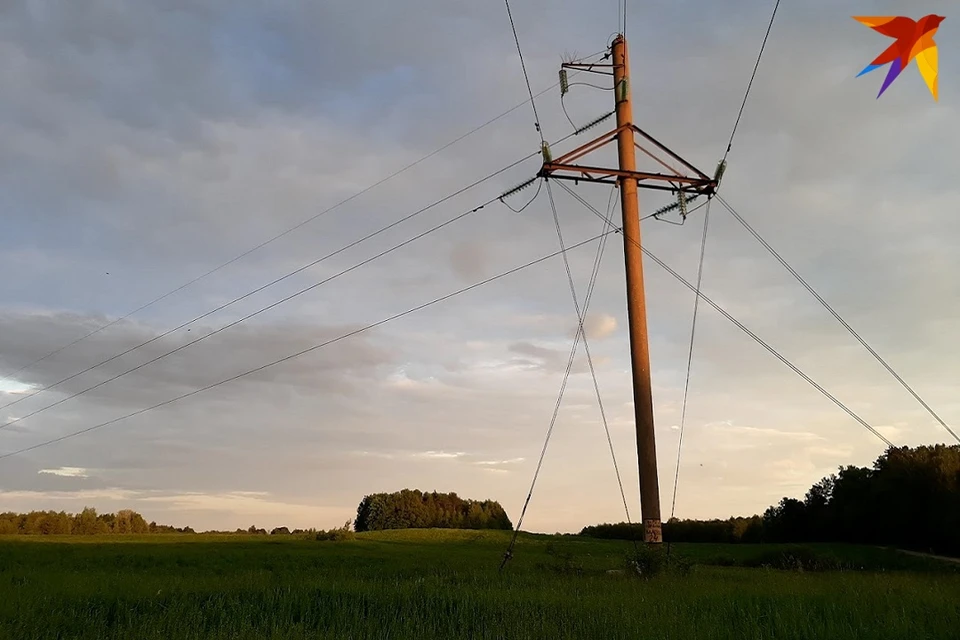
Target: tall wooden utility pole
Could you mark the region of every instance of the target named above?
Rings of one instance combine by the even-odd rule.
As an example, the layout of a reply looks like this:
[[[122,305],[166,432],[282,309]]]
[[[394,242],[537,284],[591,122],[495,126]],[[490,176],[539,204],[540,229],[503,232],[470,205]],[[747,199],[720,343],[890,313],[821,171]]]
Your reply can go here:
[[[621,204],[626,278],[626,290],[629,336],[633,382],[636,439],[638,458],[641,511],[645,543],[662,543],[660,502],[647,326],[642,258],[637,179],[630,176],[619,176]],[[636,159],[630,86],[629,62],[626,42],[623,36],[617,36],[612,45],[616,120],[618,127],[617,143],[620,169],[627,172],[636,172]]]
[[[544,149],[544,163],[539,175],[546,178],[618,184],[620,189],[626,274],[627,305],[633,384],[641,507],[645,543],[656,544],[662,543],[660,503],[643,273],[638,195],[638,188],[672,191],[678,197],[678,203],[667,208],[679,207],[685,216],[687,202],[701,196],[712,196],[717,186],[717,180],[708,177],[633,124],[627,44],[623,35],[617,35],[612,44],[612,64],[565,63],[562,67],[613,76],[617,128],[552,161],[549,149]],[[616,169],[572,163],[576,160],[612,142],[616,138],[620,166]],[[637,147],[667,170],[669,174],[637,171],[635,151]],[[635,133],[639,135],[657,151],[652,152],[636,142]],[[683,174],[657,154],[683,166],[690,174]]]

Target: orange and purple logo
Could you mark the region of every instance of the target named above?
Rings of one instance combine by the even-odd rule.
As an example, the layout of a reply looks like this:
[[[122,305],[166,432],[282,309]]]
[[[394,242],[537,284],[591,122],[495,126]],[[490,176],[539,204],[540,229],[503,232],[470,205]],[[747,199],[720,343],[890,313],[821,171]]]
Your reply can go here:
[[[859,22],[886,36],[897,39],[894,43],[869,64],[857,77],[881,67],[887,64],[891,65],[879,93],[877,99],[915,58],[919,70],[935,100],[938,100],[938,59],[937,46],[933,39],[936,32],[945,17],[932,14],[924,17],[917,21],[904,17],[878,17],[852,16]]]

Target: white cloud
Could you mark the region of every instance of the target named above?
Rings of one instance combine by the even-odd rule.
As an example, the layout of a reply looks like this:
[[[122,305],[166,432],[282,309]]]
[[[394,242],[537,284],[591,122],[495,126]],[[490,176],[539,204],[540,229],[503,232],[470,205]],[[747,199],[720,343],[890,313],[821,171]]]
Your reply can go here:
[[[584,322],[584,332],[589,340],[598,340],[606,338],[614,334],[617,328],[617,320],[614,316],[607,314],[594,314],[590,313],[586,318]]]
[[[21,511],[48,507],[76,512],[95,503],[99,512],[114,511],[123,508],[131,508],[143,514],[146,519],[179,526],[189,525],[195,528],[216,528],[219,522],[229,521],[233,523],[229,528],[256,523],[261,526],[273,527],[285,523],[289,526],[302,528],[327,526],[340,523],[351,515],[351,507],[342,505],[332,506],[280,500],[268,492],[236,491],[209,492],[189,491],[183,492],[135,491],[116,488],[98,490],[64,491],[0,491],[0,499]]]
[[[10,378],[0,379],[0,393],[5,393],[15,395],[24,394],[36,388],[36,386],[18,381]]]
[[[706,425],[716,431],[723,433],[728,437],[735,436],[744,437],[752,439],[768,439],[803,441],[822,441],[826,439],[822,436],[811,432],[791,431],[782,429],[766,428],[743,425],[733,425],[728,421]]]
[[[494,461],[479,461],[474,464],[480,465],[495,466],[514,464],[522,462],[526,459],[521,457],[506,460]]]
[[[89,477],[87,469],[78,467],[60,467],[55,469],[42,469],[37,472],[40,474],[49,474],[64,477],[81,478],[85,478]]]
[[[0,497],[11,504],[18,501],[25,505],[41,503],[47,501],[93,501],[110,502],[129,501],[134,499],[141,494],[135,491],[117,488],[74,491],[0,491]]]
[[[171,509],[190,511],[209,511],[224,512],[236,516],[251,518],[289,518],[301,523],[310,520],[317,522],[329,521],[340,516],[344,511],[343,507],[330,507],[286,502],[275,498],[264,492],[248,492],[241,491],[216,493],[194,492],[165,495],[145,495],[138,498],[141,502],[149,504],[154,503],[162,504]]]
[[[434,459],[454,459],[463,457],[468,454],[461,452],[455,452],[433,451],[427,451],[418,453],[412,455],[418,457]]]

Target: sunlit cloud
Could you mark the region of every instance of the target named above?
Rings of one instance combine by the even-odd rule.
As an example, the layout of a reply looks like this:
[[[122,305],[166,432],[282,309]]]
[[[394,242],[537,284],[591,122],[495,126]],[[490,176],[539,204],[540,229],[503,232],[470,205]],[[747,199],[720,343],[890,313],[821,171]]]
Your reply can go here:
[[[21,382],[11,378],[0,379],[0,393],[4,393],[14,395],[18,395],[27,393],[37,388],[37,385],[33,385]]]
[[[460,458],[468,454],[464,452],[455,452],[433,451],[427,451],[413,454],[416,457],[435,459],[453,459]]]
[[[474,464],[488,466],[497,466],[513,464],[523,462],[526,458],[520,457],[506,460],[494,461],[478,461]]]
[[[38,474],[46,474],[74,478],[87,478],[89,477],[87,469],[78,467],[58,467],[60,468],[46,469],[42,469],[38,471]]]

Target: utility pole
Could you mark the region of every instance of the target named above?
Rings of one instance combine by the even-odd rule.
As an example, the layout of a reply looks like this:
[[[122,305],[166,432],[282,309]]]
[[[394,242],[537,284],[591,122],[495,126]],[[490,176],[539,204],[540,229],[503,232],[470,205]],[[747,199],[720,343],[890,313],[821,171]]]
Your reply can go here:
[[[645,544],[662,544],[660,502],[643,272],[638,195],[638,188],[669,191],[677,196],[677,202],[657,211],[657,215],[676,208],[686,217],[688,202],[702,196],[710,197],[715,192],[722,169],[711,179],[639,128],[633,123],[627,43],[622,34],[614,38],[610,55],[613,63],[565,63],[561,72],[561,92],[567,89],[565,68],[613,76],[617,128],[554,160],[548,147],[544,148],[544,164],[538,176],[548,178],[617,184],[620,190],[624,246],[629,339],[631,356],[641,509]],[[616,169],[572,163],[576,160],[612,142],[616,138],[620,166]],[[637,147],[667,170],[668,174],[636,170],[636,152]],[[653,152],[637,143],[636,133],[655,148]],[[665,156],[672,162],[681,164],[688,173],[683,173],[657,154]]]
[[[647,324],[643,272],[637,178],[622,174],[619,178],[626,277],[626,295],[632,371],[637,453],[638,457],[639,483],[644,543],[661,543],[661,516]],[[620,169],[626,172],[636,172],[636,153],[632,113],[628,51],[626,40],[619,34],[612,44],[616,120],[618,127],[617,143]]]

